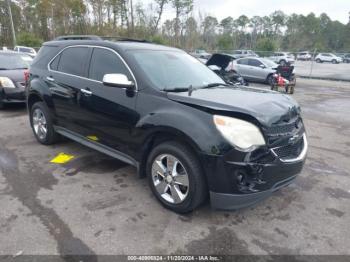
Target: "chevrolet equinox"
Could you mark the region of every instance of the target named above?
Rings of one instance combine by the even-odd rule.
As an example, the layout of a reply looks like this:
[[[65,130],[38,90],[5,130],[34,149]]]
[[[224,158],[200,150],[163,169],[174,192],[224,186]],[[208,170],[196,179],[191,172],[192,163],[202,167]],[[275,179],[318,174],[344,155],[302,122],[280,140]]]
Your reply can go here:
[[[63,136],[137,167],[139,177],[147,177],[151,190],[162,205],[178,213],[185,213],[194,210],[209,197],[212,207],[219,209],[236,209],[252,205],[265,198],[277,190],[291,183],[302,169],[306,158],[307,141],[299,105],[289,96],[275,92],[250,87],[230,86],[203,64],[182,50],[135,40],[121,39],[117,41],[106,41],[97,37],[71,38],[67,37],[45,43],[32,64],[27,85],[27,103],[31,126],[37,140],[44,145],[51,145]]]

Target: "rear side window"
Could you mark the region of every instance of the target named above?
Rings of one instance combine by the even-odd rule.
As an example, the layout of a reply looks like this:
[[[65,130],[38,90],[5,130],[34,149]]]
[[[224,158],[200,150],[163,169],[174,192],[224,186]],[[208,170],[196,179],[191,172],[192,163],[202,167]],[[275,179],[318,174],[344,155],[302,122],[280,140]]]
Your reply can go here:
[[[61,54],[61,55],[57,69],[58,71],[78,76],[83,76],[85,75],[85,71],[86,59],[89,53],[89,51],[88,47],[72,47],[65,49]]]
[[[59,62],[61,55],[58,55],[50,64],[50,69],[57,71]]]
[[[123,74],[127,76],[129,80],[131,80],[131,76],[129,71],[126,67],[122,60],[113,52],[109,50],[100,48],[94,48],[91,60],[89,72],[89,78],[99,81],[102,81],[104,75],[107,74],[115,73],[119,74]]]
[[[52,58],[56,55],[58,51],[58,47],[54,46],[45,45],[41,47],[37,55],[32,63],[31,67],[40,68],[47,68],[47,65]]]

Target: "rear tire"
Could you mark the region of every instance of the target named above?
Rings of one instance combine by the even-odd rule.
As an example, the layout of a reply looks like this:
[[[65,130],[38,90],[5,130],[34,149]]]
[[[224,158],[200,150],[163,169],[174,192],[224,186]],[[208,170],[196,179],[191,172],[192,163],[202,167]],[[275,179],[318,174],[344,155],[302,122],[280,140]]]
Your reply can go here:
[[[287,64],[288,63],[284,60],[282,60],[278,63],[282,66],[286,66]]]
[[[177,213],[187,213],[192,211],[201,205],[207,197],[208,193],[206,182],[204,178],[201,166],[195,154],[186,146],[180,143],[174,142],[165,142],[155,147],[150,154],[147,161],[146,168],[147,175],[152,192],[160,203],[165,207]]]
[[[59,135],[55,132],[53,124],[53,120],[50,112],[45,103],[41,102],[36,102],[30,109],[30,121],[33,132],[35,136],[39,143],[46,145],[50,145],[56,143],[59,139]]]
[[[322,63],[323,62],[319,59],[316,59],[317,64],[318,63]]]
[[[267,77],[266,81],[271,87],[274,83],[274,78],[272,74],[271,74]]]
[[[4,109],[5,105],[3,101],[3,96],[1,92],[0,93],[0,110],[3,109]]]
[[[293,86],[291,87],[290,88],[290,94],[294,94],[294,88],[296,87]]]

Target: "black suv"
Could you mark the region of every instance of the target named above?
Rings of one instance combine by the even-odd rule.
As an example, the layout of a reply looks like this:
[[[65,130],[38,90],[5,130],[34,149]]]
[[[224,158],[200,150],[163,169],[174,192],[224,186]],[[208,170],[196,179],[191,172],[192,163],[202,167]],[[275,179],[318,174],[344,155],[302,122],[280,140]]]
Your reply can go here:
[[[268,196],[274,191],[291,183],[302,169],[306,157],[307,145],[305,131],[298,104],[289,96],[260,89],[226,85],[221,78],[196,59],[181,50],[160,45],[129,40],[107,41],[98,39],[86,40],[72,40],[66,39],[44,43],[31,67],[27,93],[27,101],[31,126],[38,141],[46,145],[53,144],[61,135],[135,166],[140,177],[147,177],[154,195],[166,207],[176,212],[183,213],[191,211],[203,203],[209,194],[212,206],[221,209],[236,209],[251,205]]]

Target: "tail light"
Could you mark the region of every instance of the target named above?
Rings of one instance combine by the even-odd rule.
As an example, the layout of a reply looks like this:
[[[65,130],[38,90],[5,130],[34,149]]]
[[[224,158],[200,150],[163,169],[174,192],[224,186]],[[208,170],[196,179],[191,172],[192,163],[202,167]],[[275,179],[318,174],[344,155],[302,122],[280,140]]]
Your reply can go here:
[[[29,79],[29,74],[30,76],[29,71],[30,70],[25,70],[24,73],[24,77],[25,83],[28,83]]]

